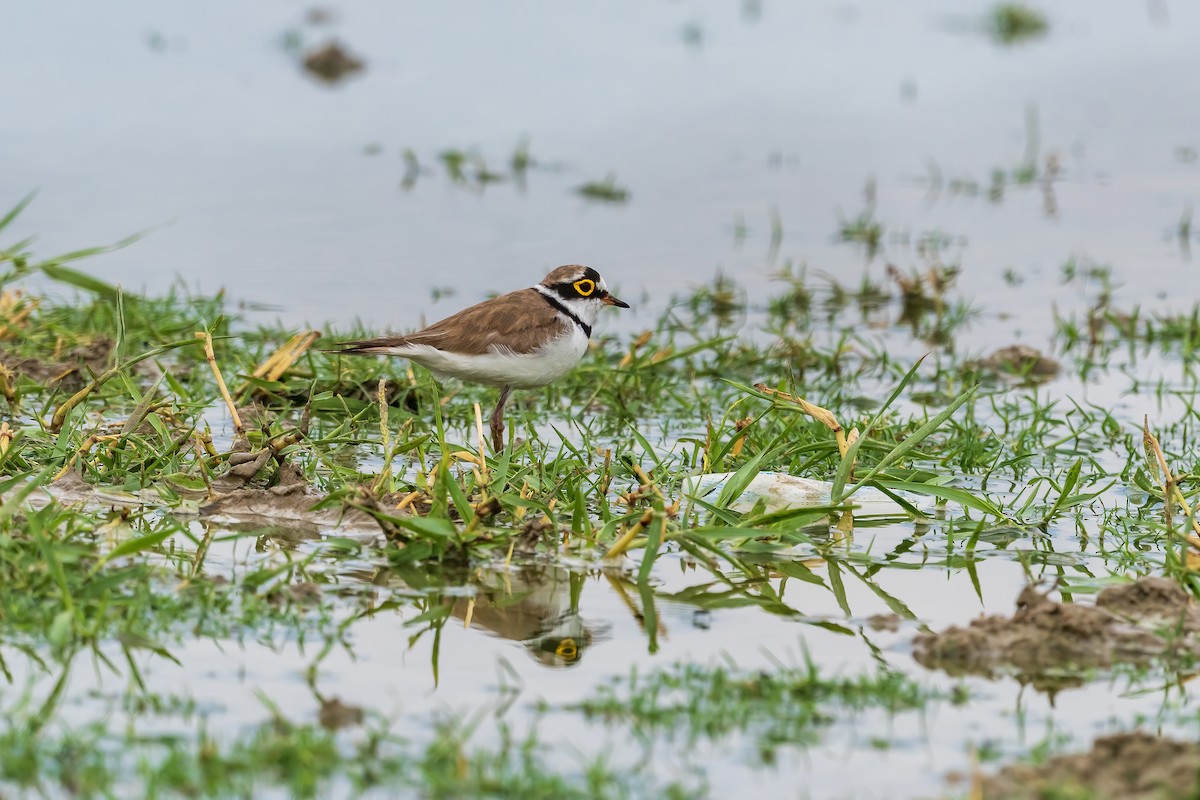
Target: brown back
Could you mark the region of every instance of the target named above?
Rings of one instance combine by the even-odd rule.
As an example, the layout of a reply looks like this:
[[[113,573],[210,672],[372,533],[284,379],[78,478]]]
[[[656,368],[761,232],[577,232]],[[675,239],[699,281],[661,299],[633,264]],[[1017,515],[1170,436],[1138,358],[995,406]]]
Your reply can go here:
[[[342,343],[348,349],[342,352],[378,352],[383,349],[411,345],[428,345],[443,351],[472,355],[486,354],[492,346],[502,343],[517,354],[527,354],[537,349],[548,340],[560,334],[563,327],[554,308],[534,288],[525,288],[476,304],[413,334]]]

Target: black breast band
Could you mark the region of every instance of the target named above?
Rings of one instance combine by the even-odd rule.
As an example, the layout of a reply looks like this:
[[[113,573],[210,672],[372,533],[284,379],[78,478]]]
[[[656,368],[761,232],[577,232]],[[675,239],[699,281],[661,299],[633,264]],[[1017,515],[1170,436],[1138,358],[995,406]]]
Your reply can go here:
[[[584,332],[586,337],[590,339],[592,331],[592,327],[586,323],[578,316],[563,302],[548,292],[544,292],[539,287],[536,292],[549,304],[558,311],[566,316],[574,322]]]

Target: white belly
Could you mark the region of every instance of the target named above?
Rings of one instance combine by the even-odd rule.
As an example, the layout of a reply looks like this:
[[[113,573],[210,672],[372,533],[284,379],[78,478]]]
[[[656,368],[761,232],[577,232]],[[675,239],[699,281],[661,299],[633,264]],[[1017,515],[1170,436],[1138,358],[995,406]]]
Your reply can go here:
[[[527,354],[518,354],[504,348],[493,346],[490,352],[479,355],[468,355],[442,351],[427,345],[413,345],[393,352],[423,365],[440,377],[454,377],[468,382],[496,386],[508,385],[520,389],[535,388],[551,383],[572,369],[586,351],[589,340],[578,327],[572,324],[563,335],[551,341],[541,349]]]

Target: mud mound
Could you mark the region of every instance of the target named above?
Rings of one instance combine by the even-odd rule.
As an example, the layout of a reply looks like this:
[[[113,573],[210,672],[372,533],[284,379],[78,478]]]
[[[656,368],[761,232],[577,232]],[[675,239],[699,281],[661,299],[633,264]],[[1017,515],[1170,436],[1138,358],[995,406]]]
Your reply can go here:
[[[982,796],[992,800],[1039,800],[1050,797],[1075,798],[1120,798],[1124,800],[1166,800],[1170,798],[1196,797],[1200,786],[1197,767],[1200,762],[1200,744],[1179,742],[1155,737],[1145,733],[1135,732],[1098,738],[1088,753],[1056,757],[1039,766],[1017,765],[1006,767],[993,777],[984,779]]]
[[[1033,587],[1027,587],[1018,595],[1016,612],[1012,617],[990,616],[974,620],[965,628],[953,627],[941,633],[922,633],[914,641],[914,656],[921,665],[956,675],[971,674],[989,676],[1016,671],[1018,675],[1035,680],[1048,674],[1106,668],[1118,663],[1143,663],[1170,652],[1200,653],[1200,611],[1191,597],[1175,583],[1165,578],[1149,577],[1128,585],[1105,589],[1099,595],[1095,606],[1054,602]]]
[[[57,386],[65,391],[75,392],[94,375],[104,372],[110,362],[114,343],[106,338],[100,337],[78,345],[50,359],[41,359],[33,357],[21,357],[0,348],[0,366],[15,376],[23,376],[40,386],[49,387]]]
[[[1148,577],[1130,584],[1108,588],[1100,593],[1096,602],[1097,606],[1127,620],[1168,627],[1176,627],[1185,632],[1194,633],[1200,630],[1200,610],[1186,591],[1176,582],[1166,578]]]
[[[1056,377],[1060,371],[1060,365],[1055,360],[1024,344],[1014,344],[997,350],[987,357],[971,363],[972,367],[996,374],[1023,378],[1031,382],[1045,381]]]

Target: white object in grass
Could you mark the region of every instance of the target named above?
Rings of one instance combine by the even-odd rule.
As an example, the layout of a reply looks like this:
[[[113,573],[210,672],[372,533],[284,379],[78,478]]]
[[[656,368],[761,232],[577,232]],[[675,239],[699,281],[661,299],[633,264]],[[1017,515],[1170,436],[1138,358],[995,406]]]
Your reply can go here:
[[[727,505],[728,509],[740,513],[750,512],[761,500],[767,513],[799,508],[828,506],[831,502],[832,482],[797,477],[784,473],[760,472],[750,482],[740,495]],[[909,512],[887,494],[873,487],[865,487],[856,491],[849,499],[856,516],[910,516]],[[684,483],[684,492],[686,496],[712,503],[718,498],[727,483],[737,473],[712,473],[690,477]],[[910,496],[904,493],[895,493],[922,512],[932,511],[932,501],[928,498]]]

